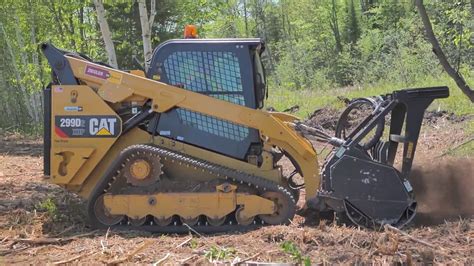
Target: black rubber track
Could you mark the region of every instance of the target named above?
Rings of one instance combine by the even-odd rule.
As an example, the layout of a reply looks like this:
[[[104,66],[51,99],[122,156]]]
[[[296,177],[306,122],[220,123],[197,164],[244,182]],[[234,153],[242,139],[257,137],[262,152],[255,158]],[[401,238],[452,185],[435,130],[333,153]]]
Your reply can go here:
[[[179,153],[170,150],[148,145],[141,144],[130,146],[123,150],[118,157],[112,164],[98,183],[92,194],[87,206],[89,219],[93,227],[100,228],[109,227],[102,224],[96,219],[94,212],[94,204],[98,197],[110,190],[116,190],[112,188],[118,180],[113,181],[116,174],[120,172],[123,161],[135,152],[144,153],[156,154],[166,160],[174,160],[178,163],[195,167],[219,176],[223,180],[227,180],[230,182],[247,184],[254,187],[260,192],[271,191],[282,193],[287,199],[290,205],[286,214],[283,224],[289,224],[296,211],[296,202],[294,197],[289,188],[284,187],[272,181],[256,176],[244,173],[238,170],[215,164]],[[111,226],[113,229],[124,230],[140,230],[163,233],[187,233],[192,230],[186,225],[181,224],[164,226],[152,225],[146,224],[142,226],[132,226],[124,223]],[[225,224],[220,226],[200,225],[190,227],[200,233],[204,233],[209,234],[214,233],[244,231],[252,230],[262,226],[261,222],[255,220],[256,224],[246,226],[235,224]]]

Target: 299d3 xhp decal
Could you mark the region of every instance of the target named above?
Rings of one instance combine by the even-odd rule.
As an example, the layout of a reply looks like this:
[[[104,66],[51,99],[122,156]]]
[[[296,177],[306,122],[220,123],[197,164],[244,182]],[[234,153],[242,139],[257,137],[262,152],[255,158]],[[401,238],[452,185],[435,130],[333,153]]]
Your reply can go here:
[[[55,131],[56,135],[62,138],[89,138],[100,137],[104,138],[111,137],[113,138],[119,136],[121,132],[121,121],[119,117],[115,116],[55,116]]]

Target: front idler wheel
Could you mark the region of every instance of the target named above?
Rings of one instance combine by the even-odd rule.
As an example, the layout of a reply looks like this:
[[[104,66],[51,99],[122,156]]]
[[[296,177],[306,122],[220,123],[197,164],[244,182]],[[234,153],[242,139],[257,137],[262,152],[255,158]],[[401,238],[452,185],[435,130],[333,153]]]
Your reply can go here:
[[[107,209],[105,208],[104,201],[104,195],[106,194],[103,194],[98,197],[94,204],[94,214],[96,218],[102,225],[107,226],[111,226],[115,225],[119,223],[123,220],[124,216],[122,215],[111,215]]]

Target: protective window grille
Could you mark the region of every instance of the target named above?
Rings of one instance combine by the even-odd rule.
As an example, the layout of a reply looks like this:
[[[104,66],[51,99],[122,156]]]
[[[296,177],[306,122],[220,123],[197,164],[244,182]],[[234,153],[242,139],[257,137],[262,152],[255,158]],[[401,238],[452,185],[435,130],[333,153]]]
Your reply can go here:
[[[245,105],[239,64],[237,56],[232,52],[211,52],[189,51],[180,51],[172,54],[164,61],[163,66],[168,79],[169,84],[181,87],[196,92],[208,95],[226,101],[241,105]],[[245,127],[209,116],[184,109],[177,109],[178,114],[183,124],[191,126],[203,131],[219,136],[238,141],[245,139],[249,133],[249,129]]]

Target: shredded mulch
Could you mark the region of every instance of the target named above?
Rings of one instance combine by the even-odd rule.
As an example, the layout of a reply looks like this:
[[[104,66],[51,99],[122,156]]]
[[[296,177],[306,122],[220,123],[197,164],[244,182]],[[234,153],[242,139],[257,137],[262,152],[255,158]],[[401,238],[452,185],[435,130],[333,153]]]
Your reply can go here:
[[[84,211],[85,201],[55,185],[49,184],[42,174],[41,140],[17,135],[0,136],[0,255],[2,264],[120,264],[124,263],[159,264],[257,264],[261,262],[276,262],[326,264],[392,264],[396,263],[411,264],[415,263],[432,264],[474,264],[474,225],[472,201],[472,167],[474,163],[472,158],[446,158],[445,152],[468,138],[462,131],[463,124],[443,117],[433,124],[424,126],[415,163],[415,173],[420,182],[414,182],[415,190],[420,191],[420,213],[422,218],[431,217],[436,219],[419,219],[409,227],[400,231],[386,226],[376,231],[337,225],[330,220],[306,222],[304,217],[297,216],[291,225],[267,227],[244,233],[230,232],[226,234],[200,235],[193,232],[183,235],[164,235],[133,231],[121,232],[110,230],[97,231],[89,227]],[[323,109],[314,114],[315,123],[329,129],[339,112]],[[431,180],[437,184],[426,185]]]

